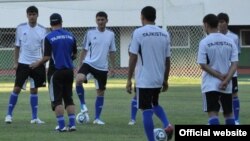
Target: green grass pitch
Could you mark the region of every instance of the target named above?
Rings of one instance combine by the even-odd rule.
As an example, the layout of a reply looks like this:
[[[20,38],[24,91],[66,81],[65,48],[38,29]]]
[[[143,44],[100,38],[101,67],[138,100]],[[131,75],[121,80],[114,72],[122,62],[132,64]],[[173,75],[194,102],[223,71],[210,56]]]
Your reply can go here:
[[[122,79],[109,79],[108,82],[105,98],[104,108],[102,112],[102,120],[107,123],[103,126],[93,125],[92,123],[81,125],[77,124],[77,131],[75,132],[59,133],[54,131],[56,124],[56,119],[53,111],[51,111],[49,97],[47,88],[41,88],[39,95],[39,117],[46,122],[46,124],[40,125],[34,125],[30,124],[31,115],[31,111],[29,103],[29,90],[22,91],[17,104],[14,110],[13,117],[13,124],[7,124],[4,122],[10,90],[12,90],[13,82],[6,83],[0,82],[0,141],[145,141],[146,139],[144,133],[140,110],[137,114],[137,124],[134,126],[129,126],[128,123],[130,115],[130,101],[133,95],[126,94],[125,88],[126,80]],[[207,114],[202,111],[202,98],[200,92],[200,80],[193,80],[173,78],[169,81],[170,86],[168,92],[160,94],[160,103],[166,110],[168,118],[173,125],[178,124],[207,124]],[[241,102],[241,109],[240,114],[241,124],[250,124],[250,119],[249,117],[250,113],[249,109],[250,101],[249,86],[250,82],[246,79],[240,79],[239,84],[239,95]],[[91,121],[93,121],[94,115],[94,105],[96,93],[95,92],[93,83],[90,80],[90,84],[84,84],[85,90],[86,101],[90,114]],[[77,112],[79,112],[79,100],[74,90],[74,96]],[[154,116],[155,127],[161,127],[160,121]],[[224,122],[221,114],[221,122]]]

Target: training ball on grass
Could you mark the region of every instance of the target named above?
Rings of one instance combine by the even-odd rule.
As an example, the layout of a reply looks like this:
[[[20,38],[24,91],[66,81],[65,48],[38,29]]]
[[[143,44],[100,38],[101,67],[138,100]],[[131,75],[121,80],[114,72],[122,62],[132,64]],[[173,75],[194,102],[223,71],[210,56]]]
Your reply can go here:
[[[89,122],[88,121],[88,120],[85,114],[81,112],[77,114],[76,119],[77,123],[82,124]]]
[[[154,135],[155,141],[167,141],[167,135],[164,129],[160,128],[155,128],[154,131]]]

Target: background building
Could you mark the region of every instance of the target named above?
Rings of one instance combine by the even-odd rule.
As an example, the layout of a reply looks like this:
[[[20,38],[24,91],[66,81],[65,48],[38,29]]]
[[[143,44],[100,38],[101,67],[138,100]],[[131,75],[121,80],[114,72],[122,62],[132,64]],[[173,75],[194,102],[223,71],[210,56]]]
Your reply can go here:
[[[174,77],[184,76],[191,77],[200,77],[200,71],[199,67],[196,63],[196,57],[198,49],[198,43],[205,35],[202,28],[202,19],[206,14],[211,13],[217,14],[221,12],[226,12],[230,17],[230,29],[234,32],[239,35],[242,48],[242,52],[239,64],[240,68],[249,68],[250,66],[249,56],[250,52],[250,19],[243,16],[250,12],[249,10],[250,0],[241,0],[237,1],[233,0],[221,0],[217,1],[209,0],[128,0],[44,0],[0,0],[0,60],[0,77],[7,78],[14,76],[12,68],[13,64],[13,46],[15,34],[15,27],[19,24],[27,21],[26,14],[26,8],[31,5],[36,5],[39,9],[39,15],[38,22],[43,25],[49,28],[49,17],[52,13],[56,12],[61,14],[63,18],[63,26],[71,31],[77,38],[77,42],[80,50],[84,34],[88,28],[96,26],[95,19],[95,14],[99,11],[103,11],[107,12],[109,21],[107,26],[116,33],[116,41],[118,49],[116,60],[117,77],[123,77],[126,73],[126,68],[128,65],[128,47],[133,30],[141,25],[140,18],[140,12],[143,7],[149,5],[154,6],[157,10],[157,17],[156,24],[170,32],[172,45],[172,67],[171,76]],[[246,73],[241,70],[240,69],[240,73]]]

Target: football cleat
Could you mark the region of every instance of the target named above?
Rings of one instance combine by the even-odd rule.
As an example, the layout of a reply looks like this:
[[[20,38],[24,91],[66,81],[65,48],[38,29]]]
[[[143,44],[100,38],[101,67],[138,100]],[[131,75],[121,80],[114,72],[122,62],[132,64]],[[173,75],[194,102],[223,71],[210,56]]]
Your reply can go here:
[[[102,125],[106,124],[105,123],[99,119],[95,119],[93,122],[93,124]]]
[[[129,125],[135,125],[136,123],[136,121],[134,120],[130,120],[128,124]]]
[[[13,123],[12,122],[12,116],[11,115],[7,115],[5,118],[5,122],[9,124]]]
[[[86,105],[84,105],[86,104],[82,105],[81,110],[82,113],[88,112],[88,109]]]
[[[69,130],[65,127],[61,129],[60,129],[58,125],[55,129],[57,130],[55,131],[62,132],[67,132]]]
[[[42,124],[46,123],[38,118],[34,119],[33,119],[29,122],[32,124]]]
[[[71,132],[76,131],[76,126],[70,126],[72,127],[68,127],[68,131]]]
[[[237,120],[235,120],[235,125],[240,125],[239,121]]]
[[[59,126],[57,125],[55,128],[55,130],[59,130]]]

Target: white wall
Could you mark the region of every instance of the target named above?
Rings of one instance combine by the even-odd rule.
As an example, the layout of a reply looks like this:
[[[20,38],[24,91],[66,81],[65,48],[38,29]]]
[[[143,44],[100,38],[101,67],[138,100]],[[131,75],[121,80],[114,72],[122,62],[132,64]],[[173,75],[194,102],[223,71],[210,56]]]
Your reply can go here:
[[[166,23],[166,25],[201,25],[202,18],[206,15],[204,14],[213,13],[217,14],[220,12],[225,12],[229,14],[231,21],[230,25],[248,25],[250,22],[250,18],[245,17],[250,11],[250,0],[98,0],[66,1],[40,2],[33,2],[36,0],[32,0],[32,2],[13,2],[9,1],[1,2],[0,0],[0,27],[15,27],[19,24],[27,20],[25,11],[28,6],[32,5],[36,5],[40,11],[39,22],[44,25],[48,27],[49,25],[49,16],[54,12],[61,13],[64,21],[64,26],[69,27],[77,27],[82,26],[86,27],[95,25],[95,16],[96,12],[103,10],[107,12],[109,16],[109,26],[139,26],[141,25],[139,17],[140,17],[140,11],[144,6],[149,5],[154,6],[157,10],[157,17],[156,24],[159,25]]]
[[[72,1],[50,2],[34,2],[2,3],[0,1],[0,17],[1,21],[0,23],[0,27],[16,27],[20,23],[27,21],[26,16],[26,8],[31,5],[36,5],[39,9],[39,17],[38,22],[45,26],[49,28],[49,17],[52,13],[56,12],[61,14],[63,18],[64,23],[63,23],[65,27],[84,27],[95,26],[95,14],[99,11],[105,11],[109,16],[109,21],[108,26],[137,26],[141,25],[140,18],[140,12],[143,7],[147,5],[151,5],[155,7],[158,11],[157,16],[158,18],[156,22],[158,24],[162,24],[162,11],[161,13],[162,5],[161,7],[162,0],[87,0],[85,1]]]

